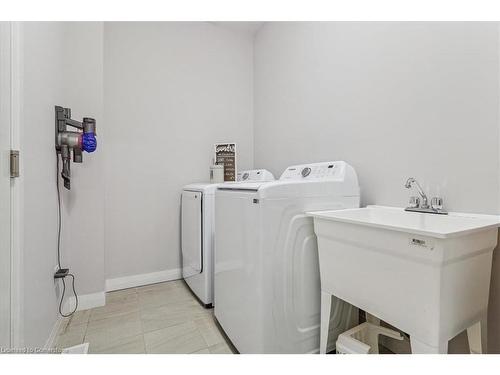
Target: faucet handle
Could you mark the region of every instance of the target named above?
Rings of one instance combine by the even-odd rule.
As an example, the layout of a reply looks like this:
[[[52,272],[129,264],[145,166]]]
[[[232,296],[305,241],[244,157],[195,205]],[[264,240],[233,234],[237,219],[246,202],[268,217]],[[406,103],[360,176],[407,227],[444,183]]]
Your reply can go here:
[[[431,208],[436,211],[441,211],[443,208],[443,199],[440,197],[433,197],[431,200]]]
[[[415,196],[411,196],[409,200],[408,208],[418,208],[420,205],[420,198]]]

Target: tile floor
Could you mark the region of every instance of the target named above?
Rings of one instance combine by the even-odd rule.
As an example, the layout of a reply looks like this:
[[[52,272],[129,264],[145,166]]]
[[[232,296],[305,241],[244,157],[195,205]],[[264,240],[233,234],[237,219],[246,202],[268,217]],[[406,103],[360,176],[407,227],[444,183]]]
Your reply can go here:
[[[183,280],[174,281],[107,293],[105,306],[87,310],[79,311],[63,322],[57,341],[57,347],[61,349],[86,342],[89,342],[89,353],[169,353],[232,354],[231,349],[215,322],[212,309],[206,309],[199,304]]]

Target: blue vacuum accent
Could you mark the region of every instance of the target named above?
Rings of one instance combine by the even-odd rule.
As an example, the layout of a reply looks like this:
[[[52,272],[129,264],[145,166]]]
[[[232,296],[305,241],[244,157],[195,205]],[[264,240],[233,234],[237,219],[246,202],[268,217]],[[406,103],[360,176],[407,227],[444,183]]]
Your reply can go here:
[[[95,134],[94,132],[89,132],[87,133],[83,133],[82,140],[82,146],[83,150],[89,153],[93,152],[95,151],[97,147],[97,143],[96,139]]]

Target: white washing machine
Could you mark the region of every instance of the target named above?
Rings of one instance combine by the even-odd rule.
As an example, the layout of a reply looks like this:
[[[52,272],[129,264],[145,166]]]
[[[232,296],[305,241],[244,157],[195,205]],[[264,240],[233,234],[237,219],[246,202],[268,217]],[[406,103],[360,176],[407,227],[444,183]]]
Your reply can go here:
[[[182,275],[186,282],[202,304],[210,308],[213,303],[213,245],[214,223],[214,194],[217,186],[228,184],[245,183],[252,181],[269,181],[274,180],[274,176],[268,171],[264,169],[241,171],[237,176],[238,182],[229,182],[221,184],[197,183],[188,185],[183,188],[181,199],[181,241],[182,263]]]
[[[360,193],[357,176],[353,168],[343,161],[337,161],[288,167],[277,181],[271,182],[259,182],[218,186],[215,196],[215,316],[227,335],[240,353],[310,353],[319,351],[320,321],[320,280],[316,237],[313,228],[313,220],[305,215],[306,211],[341,209],[359,207]],[[329,350],[333,350],[337,335],[357,324],[357,309],[337,299],[332,305],[332,329],[329,336]]]

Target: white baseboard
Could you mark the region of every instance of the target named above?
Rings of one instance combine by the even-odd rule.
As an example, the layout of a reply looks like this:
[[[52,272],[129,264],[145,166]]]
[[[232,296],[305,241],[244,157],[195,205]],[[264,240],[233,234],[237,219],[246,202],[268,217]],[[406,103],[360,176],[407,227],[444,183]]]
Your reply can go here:
[[[92,308],[104,306],[106,301],[105,295],[104,291],[95,293],[83,295],[78,295],[78,306],[77,311],[90,309]],[[63,305],[63,313],[66,314],[74,310],[75,302],[75,297],[73,296],[68,297]]]
[[[182,276],[182,270],[179,268],[174,269],[144,274],[133,275],[124,277],[109,279],[106,280],[106,292],[141,286],[145,285],[174,280],[180,279]]]

